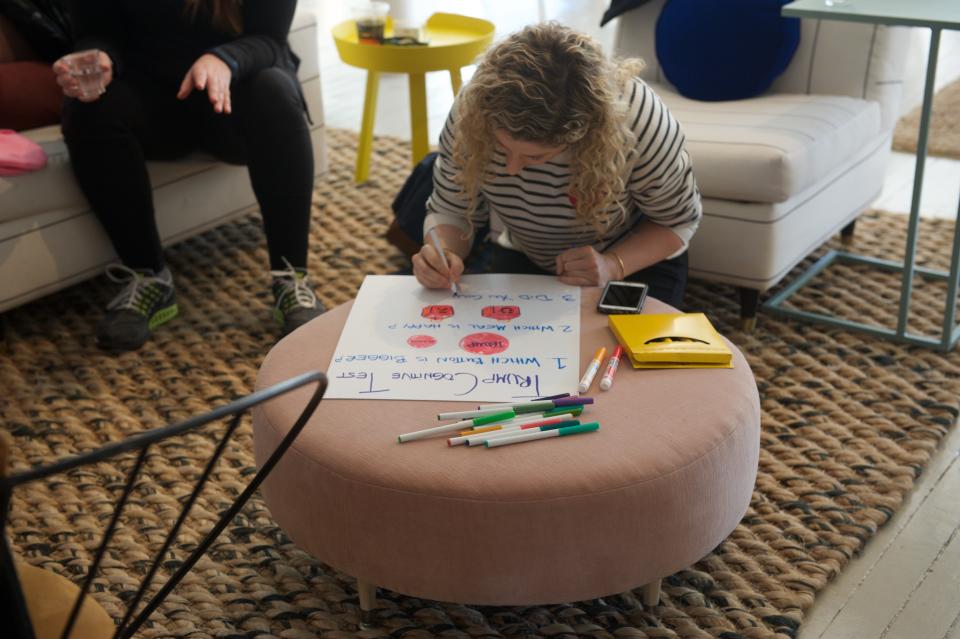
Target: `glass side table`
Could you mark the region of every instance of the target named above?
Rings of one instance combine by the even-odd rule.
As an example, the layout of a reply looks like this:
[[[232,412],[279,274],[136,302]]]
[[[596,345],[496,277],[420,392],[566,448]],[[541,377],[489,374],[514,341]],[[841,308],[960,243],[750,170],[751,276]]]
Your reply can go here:
[[[847,0],[842,3],[829,3],[824,0],[796,0],[783,7],[782,14],[787,17],[808,18],[930,28],[931,34],[916,156],[916,163],[904,263],[834,250],[829,251],[794,282],[765,303],[763,307],[781,315],[867,333],[889,339],[935,348],[944,351],[952,349],[960,338],[960,327],[956,322],[956,309],[960,252],[960,224],[955,225],[949,273],[917,267],[915,263],[919,220],[919,213],[941,30],[960,30],[960,0]],[[895,329],[784,307],[783,303],[793,294],[834,262],[860,263],[890,271],[901,272],[902,276],[897,325]],[[907,332],[907,325],[914,274],[947,281],[947,295],[940,337],[935,338]]]

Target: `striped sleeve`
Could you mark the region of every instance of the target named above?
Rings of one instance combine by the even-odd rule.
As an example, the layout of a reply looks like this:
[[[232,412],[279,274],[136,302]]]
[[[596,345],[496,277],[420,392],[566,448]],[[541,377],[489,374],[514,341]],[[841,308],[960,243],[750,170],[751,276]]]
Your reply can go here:
[[[461,192],[460,187],[452,179],[459,169],[452,160],[454,110],[452,109],[439,138],[439,154],[434,165],[433,184],[433,191],[426,204],[426,215],[424,223],[424,235],[433,227],[440,224],[451,224],[462,229],[468,239],[472,239],[467,214],[469,201]],[[477,208],[472,217],[476,229],[485,226],[489,217],[488,207],[481,192]]]
[[[671,230],[683,241],[685,250],[698,226],[702,215],[701,196],[694,177],[690,158],[685,148],[685,138],[680,126],[655,92],[640,80],[636,80],[628,106],[628,118],[636,138],[636,144],[630,156],[632,166],[628,186],[633,201],[646,218]]]

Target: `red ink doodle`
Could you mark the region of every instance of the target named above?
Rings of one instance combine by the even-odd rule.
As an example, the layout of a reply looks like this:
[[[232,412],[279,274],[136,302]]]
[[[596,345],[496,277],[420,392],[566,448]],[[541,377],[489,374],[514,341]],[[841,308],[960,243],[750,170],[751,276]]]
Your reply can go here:
[[[449,318],[454,316],[454,308],[450,305],[432,305],[423,308],[421,315],[425,318],[437,321]]]
[[[466,351],[475,354],[489,355],[504,352],[509,346],[509,342],[504,336],[493,333],[482,332],[470,334],[459,341],[459,346]]]
[[[521,314],[519,306],[506,305],[504,306],[487,306],[482,309],[482,316],[498,320],[507,321],[520,317]]]
[[[420,349],[432,347],[436,344],[436,340],[434,337],[427,335],[416,335],[408,338],[407,341],[408,345],[414,348],[420,348]]]

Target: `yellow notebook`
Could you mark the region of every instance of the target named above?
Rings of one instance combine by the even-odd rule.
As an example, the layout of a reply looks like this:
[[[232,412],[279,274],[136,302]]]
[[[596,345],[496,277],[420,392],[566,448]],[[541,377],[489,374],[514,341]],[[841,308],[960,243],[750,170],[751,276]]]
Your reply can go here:
[[[674,314],[633,314],[608,316],[608,323],[635,368],[732,368],[732,354],[721,337],[703,313],[678,313]]]

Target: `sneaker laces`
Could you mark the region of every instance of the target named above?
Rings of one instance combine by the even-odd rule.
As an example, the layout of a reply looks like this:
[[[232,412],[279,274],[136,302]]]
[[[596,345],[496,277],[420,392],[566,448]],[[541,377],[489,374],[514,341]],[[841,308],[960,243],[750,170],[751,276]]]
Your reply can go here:
[[[127,309],[146,315],[150,306],[159,296],[159,292],[152,288],[155,283],[170,287],[169,283],[155,275],[147,275],[121,264],[112,264],[107,266],[106,273],[109,279],[116,283],[127,285],[106,305],[108,311]]]
[[[298,271],[293,267],[287,259],[283,257],[283,261],[287,268],[283,270],[271,270],[270,274],[273,278],[275,284],[281,288],[280,294],[276,295],[278,308],[285,313],[293,307],[315,308],[317,304],[317,298],[313,289],[309,284],[309,277],[307,273]]]

